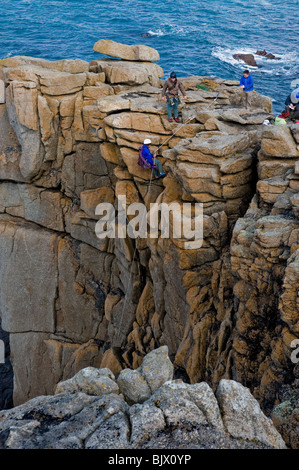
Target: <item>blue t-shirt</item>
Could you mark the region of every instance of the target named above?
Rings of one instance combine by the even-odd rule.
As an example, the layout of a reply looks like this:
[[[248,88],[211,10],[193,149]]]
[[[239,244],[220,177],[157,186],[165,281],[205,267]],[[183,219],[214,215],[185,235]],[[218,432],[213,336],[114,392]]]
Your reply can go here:
[[[249,73],[249,75],[246,79],[243,75],[240,81],[240,85],[244,85],[244,91],[252,91],[254,89],[253,86],[253,79],[251,75]]]

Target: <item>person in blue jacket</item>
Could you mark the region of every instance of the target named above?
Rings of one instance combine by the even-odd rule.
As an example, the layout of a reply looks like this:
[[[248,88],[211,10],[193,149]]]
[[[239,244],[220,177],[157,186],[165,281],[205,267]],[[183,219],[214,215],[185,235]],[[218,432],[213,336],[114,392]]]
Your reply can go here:
[[[243,90],[242,99],[242,105],[247,109],[251,106],[252,92],[254,90],[253,83],[253,79],[251,75],[250,74],[249,70],[245,70],[242,77],[241,78],[240,82],[240,86]]]
[[[156,154],[152,154],[150,150],[151,141],[150,139],[146,139],[144,140],[144,144],[142,147],[142,155],[146,160],[152,167],[155,178],[159,178],[165,176],[166,173],[163,170],[163,168],[161,162],[157,159]]]

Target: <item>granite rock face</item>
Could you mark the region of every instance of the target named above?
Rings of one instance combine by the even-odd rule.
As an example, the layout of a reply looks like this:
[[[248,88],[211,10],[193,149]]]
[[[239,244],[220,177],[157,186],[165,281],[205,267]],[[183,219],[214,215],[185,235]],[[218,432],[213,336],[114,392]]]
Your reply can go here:
[[[205,381],[215,390],[221,379],[235,380],[248,387],[268,414],[279,401],[279,387],[294,382],[294,365],[291,360],[291,342],[298,337],[298,235],[299,211],[298,124],[290,123],[284,127],[262,125],[272,114],[272,102],[254,91],[250,111],[240,108],[241,92],[237,81],[196,76],[182,78],[188,99],[180,105],[180,116],[186,125],[168,122],[165,103],[161,101],[162,69],[153,61],[155,56],[142,59],[103,59],[90,62],[66,60],[53,62],[27,57],[13,57],[0,61],[1,75],[5,84],[5,103],[0,104],[0,235],[0,312],[2,328],[8,332],[14,376],[14,406],[40,395],[53,394],[58,383],[69,380],[86,367],[109,368],[117,379],[122,370],[133,369],[139,381],[149,378],[141,367],[144,356],[163,345],[167,345],[176,378],[185,378],[193,384]],[[185,249],[186,238],[164,237],[158,229],[156,238],[99,238],[96,233],[98,204],[106,202],[117,208],[119,196],[126,196],[126,204],[144,204],[199,203],[203,205],[203,243],[200,249]],[[150,138],[167,173],[163,180],[151,180],[151,172],[137,166],[138,150],[145,138]],[[148,386],[151,392],[160,385],[157,374]],[[143,399],[148,400],[148,389],[144,386]],[[127,384],[133,379],[130,371]],[[132,403],[140,398],[131,396]]]
[[[0,449],[112,449],[165,448],[261,448],[283,449],[287,447],[270,419],[265,417],[256,401],[245,387],[231,380],[222,380],[215,395],[206,382],[191,385],[179,380],[171,380],[167,347],[163,346],[145,356],[142,366],[149,372],[149,387],[157,366],[153,358],[159,357],[160,373],[160,385],[145,401],[142,393],[144,386],[137,380],[126,383],[125,397],[112,388],[103,394],[103,378],[110,380],[118,388],[113,375],[108,369],[84,368],[71,379],[59,384],[55,396],[37,397],[11,410],[0,412]],[[135,404],[131,403],[132,392],[135,396]],[[120,386],[123,380],[118,380]]]

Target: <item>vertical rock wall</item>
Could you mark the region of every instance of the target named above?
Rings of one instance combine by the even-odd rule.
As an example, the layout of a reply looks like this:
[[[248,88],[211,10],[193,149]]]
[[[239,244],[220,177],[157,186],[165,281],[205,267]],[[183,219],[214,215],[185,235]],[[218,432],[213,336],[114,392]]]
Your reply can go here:
[[[160,101],[162,69],[151,61],[100,60],[89,63],[70,60],[51,62],[40,59],[17,57],[0,62],[6,89],[6,104],[0,104],[1,129],[0,156],[0,311],[2,328],[9,333],[14,375],[14,405],[38,395],[52,393],[57,382],[70,378],[85,366],[108,367],[117,375],[124,367],[139,367],[146,352],[166,343],[178,374],[193,382],[206,380],[214,387],[222,377],[235,379],[250,387],[266,407],[273,405],[279,385],[294,379],[289,358],[289,340],[296,335],[297,308],[295,292],[298,219],[295,161],[298,156],[297,129],[265,128],[261,123],[271,115],[271,100],[254,92],[252,112],[240,109],[240,92],[237,82],[203,77],[183,78],[189,100],[180,107],[181,117],[189,122],[184,128],[168,122],[165,105]],[[198,250],[183,250],[182,240],[172,238],[140,239],[99,239],[95,233],[96,222],[95,207],[102,202],[116,203],[119,195],[126,195],[127,203],[176,202],[201,202],[204,208],[203,247]],[[151,180],[150,172],[137,166],[138,149],[146,137],[157,147],[168,176],[162,180]]]

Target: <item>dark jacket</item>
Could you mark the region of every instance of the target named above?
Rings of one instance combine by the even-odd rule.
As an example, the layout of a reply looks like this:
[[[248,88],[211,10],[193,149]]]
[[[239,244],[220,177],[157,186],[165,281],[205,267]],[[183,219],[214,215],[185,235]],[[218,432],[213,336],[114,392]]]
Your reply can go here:
[[[184,97],[186,94],[186,92],[183,85],[181,81],[177,79],[176,82],[173,83],[169,78],[163,85],[162,96],[163,98],[166,94],[177,95],[178,95],[179,91],[180,90]]]

